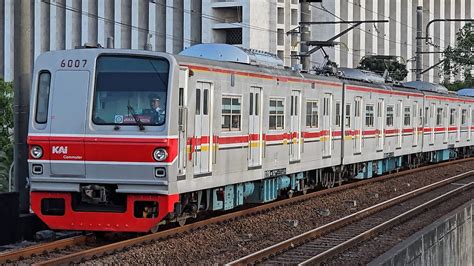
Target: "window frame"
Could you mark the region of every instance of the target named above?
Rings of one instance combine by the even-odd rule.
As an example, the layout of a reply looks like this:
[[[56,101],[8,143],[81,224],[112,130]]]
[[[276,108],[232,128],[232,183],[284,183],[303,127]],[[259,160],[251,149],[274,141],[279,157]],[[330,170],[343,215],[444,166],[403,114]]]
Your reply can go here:
[[[351,128],[352,123],[351,118],[352,113],[351,112],[352,105],[351,103],[347,103],[345,104],[344,115],[344,127],[349,128]]]
[[[412,123],[412,110],[410,106],[404,106],[403,109],[403,127],[411,127]]]
[[[443,113],[445,108],[441,107],[437,107],[436,110],[436,126],[443,126],[443,116],[444,118]]]
[[[461,108],[461,124],[462,126],[466,126],[467,125],[468,117],[468,110],[463,108],[462,110]]]
[[[392,105],[386,105],[385,110],[386,108],[385,117],[385,126],[388,127],[394,127],[394,121],[396,109],[395,110],[395,105],[391,104]],[[388,108],[391,108],[391,112],[389,112]],[[391,123],[389,123],[389,118],[391,118]],[[391,116],[388,115],[390,114]]]
[[[365,111],[364,113],[365,121],[364,123],[366,127],[373,128],[375,124],[375,108],[374,104],[365,104]],[[371,107],[372,110],[369,112],[368,108]]]
[[[221,124],[220,129],[221,127],[221,132],[237,132],[242,131],[242,115],[244,103],[243,100],[243,95],[241,94],[222,94],[221,97]],[[240,113],[238,114],[233,114],[232,112],[232,108],[233,104],[232,103],[232,99],[240,99]],[[224,98],[229,98],[230,100],[230,113],[226,114],[223,113],[223,106],[222,102]],[[223,124],[222,122],[224,118],[224,116],[230,116],[230,123],[229,128],[223,128]],[[232,124],[232,120],[233,116],[239,116],[239,128],[233,128]]]
[[[50,71],[46,70],[43,70],[39,72],[39,73],[37,81],[37,85],[35,109],[35,115],[34,113],[35,118],[35,122],[38,124],[44,124],[48,123],[49,109],[50,102],[51,88],[52,75]],[[39,95],[40,93],[40,84],[41,76],[44,74],[48,74],[49,76],[48,96],[48,98],[45,106],[46,108],[46,112],[44,122],[43,120],[39,121],[38,120],[39,101],[40,99]]]
[[[268,122],[269,120],[268,126],[269,130],[275,131],[284,130],[285,130],[285,124],[286,108],[285,110],[286,102],[286,98],[284,97],[274,97],[270,96],[268,102],[268,108],[269,106],[268,115]],[[270,102],[272,101],[277,101],[275,102],[281,101],[283,106],[283,114],[270,114]],[[271,116],[275,116],[275,128],[272,128],[270,124],[270,118]],[[282,118],[282,127],[280,128],[277,127],[277,119],[280,115]]]
[[[320,103],[319,105],[320,100],[316,99],[308,99],[310,100],[306,100],[306,109],[305,124],[306,128],[311,129],[318,129],[319,127],[319,123],[320,107]],[[317,106],[316,111],[317,115],[316,116],[316,126],[314,126],[312,125],[314,109],[313,110],[313,105],[315,102]],[[310,104],[311,102],[311,114],[308,114],[308,104]],[[310,121],[309,119],[310,124],[308,127],[308,116],[310,116]]]
[[[456,109],[458,108],[450,108],[449,117],[449,124],[450,126],[454,126],[456,123],[457,110]]]

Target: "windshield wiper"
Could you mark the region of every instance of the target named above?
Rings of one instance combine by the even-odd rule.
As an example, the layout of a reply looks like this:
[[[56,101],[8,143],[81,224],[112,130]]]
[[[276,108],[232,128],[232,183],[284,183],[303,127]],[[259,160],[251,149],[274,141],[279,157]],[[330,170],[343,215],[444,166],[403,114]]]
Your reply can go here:
[[[130,112],[136,123],[141,131],[145,130],[145,128],[143,124],[143,123],[135,112],[133,107],[129,104],[127,106],[128,111]]]

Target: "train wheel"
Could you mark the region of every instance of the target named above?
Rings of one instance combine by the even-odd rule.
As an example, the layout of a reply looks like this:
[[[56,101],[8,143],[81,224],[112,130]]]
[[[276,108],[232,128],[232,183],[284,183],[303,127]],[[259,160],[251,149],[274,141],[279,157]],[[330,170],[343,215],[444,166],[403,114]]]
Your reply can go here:
[[[293,196],[293,189],[292,191],[291,189],[287,191],[287,196],[288,198],[292,198]]]
[[[302,194],[305,195],[306,195],[308,191],[308,187],[304,187],[302,190]]]
[[[179,218],[178,217],[177,222],[180,227],[183,227],[186,223],[186,218],[182,217],[183,218]]]
[[[157,233],[159,230],[159,224],[157,224],[151,228],[150,231],[152,233]]]

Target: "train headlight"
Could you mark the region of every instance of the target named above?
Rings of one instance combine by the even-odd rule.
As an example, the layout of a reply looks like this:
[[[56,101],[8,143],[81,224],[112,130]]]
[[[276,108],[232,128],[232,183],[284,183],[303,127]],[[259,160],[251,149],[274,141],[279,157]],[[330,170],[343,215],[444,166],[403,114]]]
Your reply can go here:
[[[31,150],[30,151],[31,156],[35,159],[40,159],[43,155],[43,149],[39,146],[32,146]]]
[[[156,148],[153,154],[154,159],[159,162],[166,160],[168,158],[168,154],[166,150],[163,148]]]

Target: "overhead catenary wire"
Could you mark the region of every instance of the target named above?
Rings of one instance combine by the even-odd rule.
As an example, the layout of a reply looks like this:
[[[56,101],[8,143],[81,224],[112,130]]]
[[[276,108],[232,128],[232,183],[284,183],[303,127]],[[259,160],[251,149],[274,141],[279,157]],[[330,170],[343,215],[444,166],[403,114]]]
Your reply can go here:
[[[99,16],[99,15],[84,11],[81,10],[67,5],[60,4],[56,2],[51,2],[46,0],[42,0],[43,3],[65,9],[67,11],[73,12],[100,20],[110,23],[125,27],[134,30],[146,33],[153,33],[157,36],[165,37],[166,39],[182,41],[197,42],[197,40],[195,40],[184,38],[178,38],[172,35],[158,32],[159,31],[152,31],[147,28],[136,26],[130,24]]]

